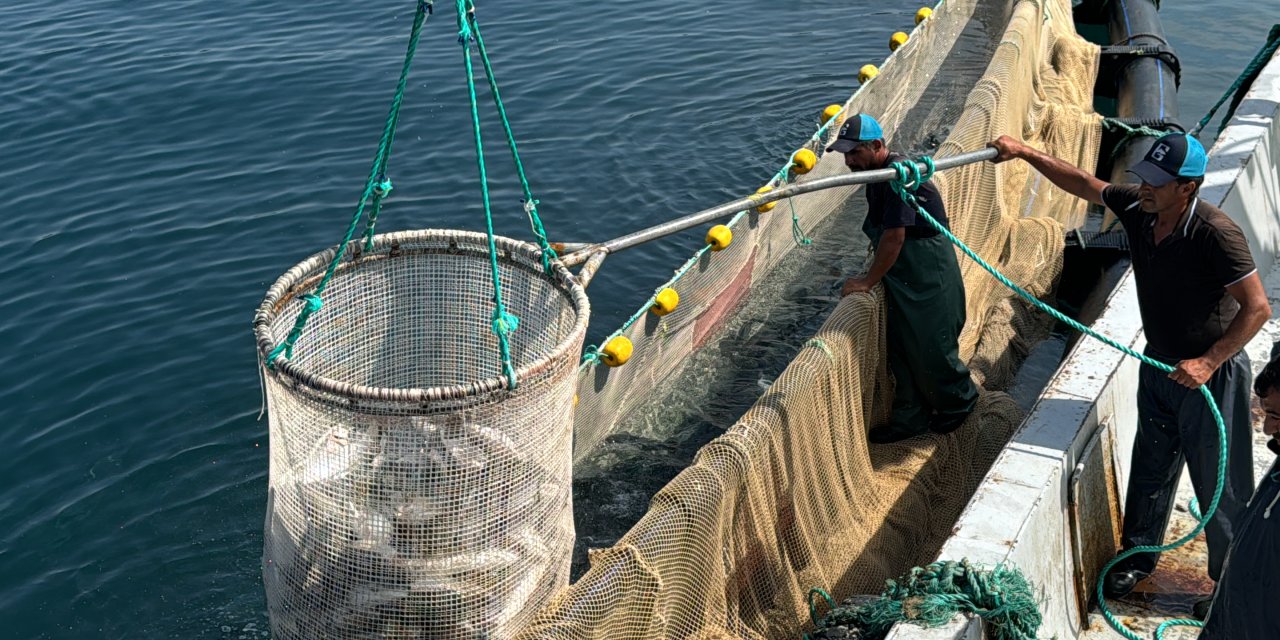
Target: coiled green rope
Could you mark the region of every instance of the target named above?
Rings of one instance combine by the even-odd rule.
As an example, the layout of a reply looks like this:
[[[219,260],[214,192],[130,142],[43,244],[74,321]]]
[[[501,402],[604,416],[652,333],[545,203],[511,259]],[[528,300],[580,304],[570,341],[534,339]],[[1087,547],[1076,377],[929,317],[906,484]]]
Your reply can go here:
[[[939,627],[959,613],[970,613],[983,618],[989,626],[988,636],[994,640],[1035,640],[1042,618],[1033,588],[1020,571],[1000,565],[988,570],[969,565],[968,560],[937,562],[922,568],[915,568],[897,580],[888,580],[880,598],[858,606],[837,607],[829,594],[820,588],[811,589],[808,599],[811,620],[818,629],[840,626],[857,627],[865,640],[879,640],[885,637],[896,623],[905,621],[928,627]],[[814,595],[820,595],[831,609],[825,617],[817,617]]]

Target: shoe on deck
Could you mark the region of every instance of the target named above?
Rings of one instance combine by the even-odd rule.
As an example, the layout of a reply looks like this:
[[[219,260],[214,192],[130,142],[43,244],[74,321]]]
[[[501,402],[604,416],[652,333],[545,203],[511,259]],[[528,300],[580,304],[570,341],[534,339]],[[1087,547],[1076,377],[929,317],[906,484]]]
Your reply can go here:
[[[1211,596],[1195,603],[1192,608],[1192,614],[1195,619],[1202,621],[1206,620],[1209,614],[1213,599]]]
[[[1114,571],[1107,575],[1104,584],[1104,595],[1109,598],[1118,598],[1126,595],[1133,591],[1137,584],[1150,576],[1148,572],[1136,569]]]

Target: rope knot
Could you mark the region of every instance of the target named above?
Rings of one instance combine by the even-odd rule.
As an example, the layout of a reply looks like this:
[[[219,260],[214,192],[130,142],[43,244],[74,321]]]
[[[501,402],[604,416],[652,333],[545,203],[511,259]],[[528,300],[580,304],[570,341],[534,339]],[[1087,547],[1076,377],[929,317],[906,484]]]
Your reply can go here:
[[[519,323],[519,318],[512,314],[507,313],[503,307],[496,308],[492,316],[492,329],[495,334],[504,337],[509,335],[518,329]]]
[[[918,188],[931,179],[936,171],[936,167],[932,158],[928,156],[924,156],[918,161],[926,165],[925,171],[921,171],[916,161],[891,162],[890,167],[897,173],[897,177],[892,180],[891,184],[895,191],[903,190],[914,193]]]
[[[379,175],[375,184],[374,185],[374,193],[377,198],[385,198],[394,188],[391,180],[384,175]]]
[[[322,309],[323,305],[323,301],[320,296],[308,293],[301,296],[300,297],[304,304],[304,310],[306,314],[311,314]]]

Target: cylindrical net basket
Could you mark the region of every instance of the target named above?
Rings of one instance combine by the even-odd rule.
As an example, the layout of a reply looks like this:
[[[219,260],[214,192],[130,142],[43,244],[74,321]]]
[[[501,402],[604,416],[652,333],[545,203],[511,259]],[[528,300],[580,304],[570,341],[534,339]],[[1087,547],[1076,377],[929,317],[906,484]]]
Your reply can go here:
[[[370,251],[353,243],[291,355],[264,368],[270,419],[270,474],[264,548],[264,580],[274,638],[463,638],[511,636],[567,580],[574,534],[571,495],[572,418],[577,369],[590,308],[584,290],[559,262],[548,276],[534,245],[497,238],[502,300],[520,323],[508,338],[518,383],[513,391],[503,373],[497,336],[493,331],[494,292],[487,239],[479,233],[429,230],[377,235]],[[259,356],[263,361],[288,334],[308,293],[314,292],[334,254],[332,248],[292,268],[271,287],[254,320]]]

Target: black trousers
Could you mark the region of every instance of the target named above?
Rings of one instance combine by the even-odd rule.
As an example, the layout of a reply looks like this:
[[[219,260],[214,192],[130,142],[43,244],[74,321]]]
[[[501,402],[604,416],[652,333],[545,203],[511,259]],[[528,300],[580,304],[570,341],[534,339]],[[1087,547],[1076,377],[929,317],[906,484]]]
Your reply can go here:
[[[1263,480],[1237,527],[1235,536],[1209,617],[1199,638],[1203,640],[1275,640],[1280,636],[1280,554],[1280,463],[1276,462]]]
[[[1133,450],[1121,541],[1125,549],[1163,543],[1184,461],[1190,472],[1192,484],[1202,511],[1212,502],[1219,466],[1219,436],[1210,408],[1199,390],[1189,389],[1168,378],[1168,374],[1146,365],[1141,367],[1137,403],[1140,422]],[[1228,446],[1227,475],[1219,506],[1206,529],[1209,557],[1209,577],[1218,581],[1233,534],[1253,491],[1252,448],[1250,416],[1251,370],[1248,356],[1242,351],[1223,364],[1206,384],[1218,404],[1226,427]],[[1160,554],[1135,554],[1116,570],[1137,569],[1148,572],[1154,571]]]

